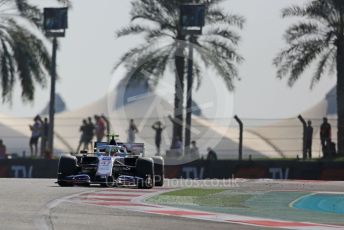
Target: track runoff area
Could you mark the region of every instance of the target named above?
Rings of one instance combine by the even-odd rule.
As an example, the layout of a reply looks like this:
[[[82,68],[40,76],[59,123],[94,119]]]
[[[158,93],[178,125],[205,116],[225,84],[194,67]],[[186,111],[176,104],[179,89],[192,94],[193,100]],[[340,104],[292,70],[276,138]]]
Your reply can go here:
[[[206,228],[225,229],[344,229],[344,182],[308,181],[248,180],[243,179],[223,180],[166,180],[165,187],[142,190],[132,187],[109,188],[93,187],[69,187],[63,188],[56,185],[55,180],[45,179],[0,179],[0,229],[117,229],[202,229]]]

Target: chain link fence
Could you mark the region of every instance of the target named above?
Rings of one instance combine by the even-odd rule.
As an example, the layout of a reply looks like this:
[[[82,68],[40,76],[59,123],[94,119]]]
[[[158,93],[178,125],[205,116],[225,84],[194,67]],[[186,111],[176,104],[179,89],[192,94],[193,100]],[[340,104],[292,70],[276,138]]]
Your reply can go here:
[[[256,158],[291,158],[302,157],[303,135],[303,126],[297,118],[287,119],[261,119],[241,118],[244,124],[243,141],[243,159]],[[201,156],[205,157],[207,153],[207,148],[210,147],[215,150],[220,159],[238,159],[239,143],[239,127],[235,120],[227,118],[207,119],[199,117],[193,117],[192,128],[192,140],[196,141]],[[29,141],[31,133],[29,127],[33,122],[33,118],[0,118],[0,136],[7,148],[7,153],[14,153],[20,156],[24,155],[29,156],[30,154]],[[171,146],[172,134],[172,124],[169,118],[165,117],[156,118],[134,119],[139,131],[136,135],[136,142],[145,143],[146,155],[156,155],[155,138],[155,132],[151,127],[156,121],[160,120],[165,127],[161,140],[161,151],[163,156]],[[85,117],[57,117],[55,123],[55,153],[64,152],[75,152],[81,136],[80,128],[82,121]],[[127,141],[129,122],[127,118],[114,118],[110,117],[110,134],[119,134],[121,141]],[[320,142],[320,126],[322,122],[322,118],[311,119],[314,128],[312,149],[314,158],[322,157],[322,148]],[[328,119],[332,127],[332,141],[337,142],[337,119]]]

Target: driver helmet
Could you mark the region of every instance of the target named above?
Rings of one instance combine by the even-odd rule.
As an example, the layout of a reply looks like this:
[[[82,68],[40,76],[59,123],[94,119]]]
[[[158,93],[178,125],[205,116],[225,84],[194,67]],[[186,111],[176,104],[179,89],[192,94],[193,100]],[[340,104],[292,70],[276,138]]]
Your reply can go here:
[[[117,148],[114,146],[110,146],[110,145],[106,147],[105,152],[106,156],[112,156],[116,154],[117,152]]]

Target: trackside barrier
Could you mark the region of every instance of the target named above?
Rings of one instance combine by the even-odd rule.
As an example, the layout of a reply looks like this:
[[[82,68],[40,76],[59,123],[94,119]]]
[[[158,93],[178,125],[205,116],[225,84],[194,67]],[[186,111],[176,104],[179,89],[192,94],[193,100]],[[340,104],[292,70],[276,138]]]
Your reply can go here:
[[[344,162],[334,162],[316,161],[312,162],[292,161],[212,161],[204,161],[200,160],[185,164],[172,166],[166,165],[165,168],[165,177],[170,178],[201,179],[228,179],[233,177],[237,178],[258,179],[262,178],[277,179],[313,180],[323,180],[344,181]]]
[[[210,161],[200,160],[185,164],[175,165],[165,165],[165,178],[172,178],[199,179],[228,179],[233,177],[238,178],[259,179],[259,178],[282,179],[313,180],[325,180],[344,181],[344,162],[318,161],[257,161]],[[58,160],[43,160],[21,159],[13,159],[9,160],[0,160],[0,178],[56,178]]]
[[[57,170],[58,160],[47,160],[41,159],[43,160],[37,159],[36,160],[30,159],[26,159],[12,159],[0,160],[0,177],[5,178],[56,178]]]

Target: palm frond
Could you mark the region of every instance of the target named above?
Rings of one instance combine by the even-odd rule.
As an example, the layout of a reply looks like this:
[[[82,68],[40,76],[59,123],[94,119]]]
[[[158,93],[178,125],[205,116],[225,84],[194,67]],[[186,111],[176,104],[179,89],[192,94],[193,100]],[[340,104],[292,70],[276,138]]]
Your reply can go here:
[[[209,28],[205,28],[202,37],[207,36],[215,36],[219,38],[228,40],[234,44],[234,45],[238,45],[239,42],[241,38],[239,34],[234,31],[229,29],[230,28],[222,27],[216,27],[212,26]]]
[[[146,41],[148,42],[152,40],[161,39],[165,37],[168,38],[172,39],[176,39],[177,38],[173,35],[175,34],[168,34],[171,32],[168,30],[154,29],[149,31],[148,31],[145,37]]]
[[[239,55],[236,51],[234,46],[233,46],[227,42],[224,42],[217,39],[209,38],[206,37],[201,40],[200,41],[201,44],[205,44],[202,46],[208,50],[209,50],[218,57],[232,61],[238,63],[238,64],[243,62],[244,61],[243,57]]]
[[[15,81],[19,80],[22,91],[22,100],[26,102],[34,100],[34,93],[36,85],[45,87],[51,66],[51,58],[46,48],[45,43],[39,34],[41,31],[36,29],[42,30],[41,24],[43,15],[41,9],[34,5],[28,0],[2,0],[0,6],[5,12],[2,16],[2,22],[0,25],[0,71],[1,91],[2,101],[12,103],[13,88]],[[61,3],[68,4],[70,0],[55,0]]]
[[[311,82],[311,89],[318,82],[327,70],[331,73],[335,70],[337,45],[340,38],[344,36],[344,2],[337,0],[313,0],[306,2],[303,6],[293,5],[282,10],[282,17],[298,17],[303,20],[290,26],[286,32],[284,37],[288,45],[286,49],[280,52],[273,61],[274,65],[278,68],[277,73],[277,78],[283,78],[288,76],[288,83],[291,87],[305,70],[315,61],[319,60]]]
[[[159,1],[155,0],[138,0],[140,1],[136,1],[132,2],[131,19],[133,21],[135,21],[139,19],[144,20],[155,23],[155,24],[160,26],[160,28],[165,29],[165,28],[169,29],[173,30],[172,31],[177,29],[177,25],[175,23],[176,18],[174,17],[173,16],[172,12],[165,11]]]
[[[304,6],[293,5],[282,10],[282,17],[303,17],[309,19],[315,20],[324,24],[327,24],[328,26],[335,27],[339,17],[338,10],[333,4],[333,0],[312,0],[304,5]]]
[[[206,15],[206,18],[207,24],[219,24],[219,23],[237,27],[241,29],[242,29],[245,23],[245,18],[242,16],[234,14],[228,14],[224,13],[222,9],[217,7],[211,7],[208,11]]]
[[[138,25],[131,25],[122,28],[116,32],[116,36],[119,37],[117,38],[129,35],[133,35],[137,34],[146,33],[144,32],[148,33],[153,29],[146,26]]]
[[[40,27],[43,19],[43,15],[41,11],[38,7],[31,4],[29,4],[27,0],[15,0],[16,7],[18,10],[21,16],[34,24],[38,27]]]
[[[228,59],[224,59],[222,55],[219,56],[217,52],[214,51],[210,48],[205,47],[207,46],[203,46],[202,49],[197,49],[197,53],[200,55],[203,60],[206,59],[211,65],[214,69],[218,76],[224,80],[226,86],[229,91],[233,91],[234,89],[234,80],[238,78],[238,71],[236,66]]]
[[[311,89],[319,82],[321,78],[324,74],[327,69],[329,69],[331,72],[331,67],[332,63],[337,63],[332,59],[335,59],[335,55],[336,51],[334,47],[327,52],[323,54],[320,58],[319,63],[318,61],[317,67],[312,79],[311,84]]]
[[[11,46],[13,53],[13,58],[16,64],[16,71],[20,80],[22,88],[22,97],[24,101],[32,101],[34,97],[35,83],[45,88],[46,82],[46,70],[50,68],[50,64],[48,52],[44,47],[42,41],[29,31],[21,26],[12,22],[12,27],[7,31],[12,39]]]
[[[274,65],[278,67],[277,76],[278,78],[282,78],[290,73],[288,81],[289,86],[292,86],[309,65],[316,59],[318,55],[322,53],[328,46],[323,40],[309,40],[307,41],[301,42],[291,45],[289,49],[280,52],[274,60]]]
[[[128,63],[127,64],[133,63],[132,62],[133,60],[138,59],[148,50],[154,50],[155,48],[155,43],[151,42],[147,42],[147,43],[139,45],[139,46],[132,48],[120,57],[119,62],[118,60],[113,68],[113,71],[115,71],[120,65]]]
[[[322,34],[323,32],[320,28],[318,24],[310,22],[300,22],[289,27],[286,32],[284,36],[284,37],[288,44],[289,43],[295,42],[293,41],[299,39],[306,37],[313,36],[318,36]]]

